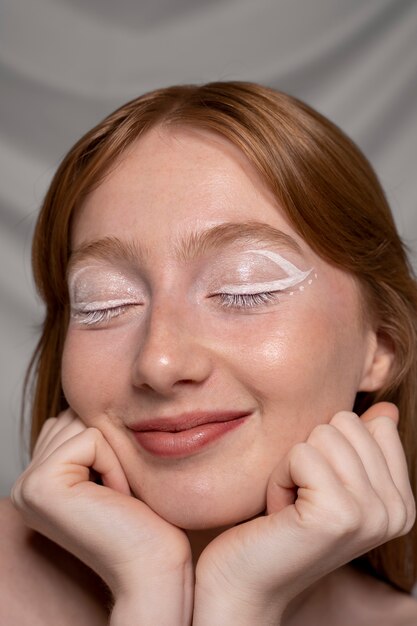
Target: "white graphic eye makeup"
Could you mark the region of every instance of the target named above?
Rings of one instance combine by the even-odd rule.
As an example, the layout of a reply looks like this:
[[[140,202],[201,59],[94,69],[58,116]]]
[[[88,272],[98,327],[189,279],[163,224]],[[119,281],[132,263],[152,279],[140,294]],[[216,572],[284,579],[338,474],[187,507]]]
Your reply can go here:
[[[93,326],[108,322],[113,318],[122,315],[130,307],[143,304],[143,293],[135,286],[134,282],[120,272],[94,266],[87,266],[80,269],[71,276],[69,282],[69,290],[71,305],[71,318],[80,325]]]
[[[222,302],[222,306],[238,308],[248,308],[270,303],[276,300],[279,294],[300,284],[299,291],[304,291],[304,285],[300,285],[313,273],[313,267],[306,271],[302,271],[289,261],[277,253],[266,250],[249,250],[246,252],[262,255],[266,257],[277,265],[286,272],[287,276],[281,279],[265,282],[259,282],[239,285],[229,284],[222,285],[219,291],[216,295],[220,297]],[[313,279],[309,278],[308,284],[311,284]],[[314,278],[317,278],[317,274],[314,274]],[[289,294],[293,295],[294,291]]]

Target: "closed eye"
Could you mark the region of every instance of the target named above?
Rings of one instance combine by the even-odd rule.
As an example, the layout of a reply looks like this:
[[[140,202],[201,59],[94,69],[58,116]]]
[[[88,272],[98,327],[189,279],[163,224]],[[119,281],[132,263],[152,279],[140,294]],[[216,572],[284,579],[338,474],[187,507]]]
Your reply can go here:
[[[78,323],[89,327],[96,326],[107,323],[114,318],[123,315],[129,307],[136,306],[132,303],[98,309],[87,310],[82,308],[73,310],[71,314],[72,319]]]
[[[279,291],[270,291],[268,292],[262,292],[251,294],[247,293],[245,294],[219,293],[214,296],[220,300],[220,305],[225,308],[230,308],[243,309],[252,308],[277,302],[279,295],[283,292]]]

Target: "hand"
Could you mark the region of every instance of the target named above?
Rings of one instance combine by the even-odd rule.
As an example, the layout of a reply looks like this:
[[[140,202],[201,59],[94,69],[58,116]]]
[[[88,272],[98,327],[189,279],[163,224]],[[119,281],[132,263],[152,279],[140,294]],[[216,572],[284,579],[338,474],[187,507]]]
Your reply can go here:
[[[182,599],[172,598],[172,604],[179,602],[191,615],[193,592],[193,575],[190,545],[184,532],[161,518],[143,502],[131,496],[130,488],[117,456],[99,430],[87,427],[68,409],[57,418],[51,418],[46,421],[38,438],[31,463],[14,485],[11,496],[14,505],[20,512],[28,526],[44,535],[76,556],[99,574],[111,589],[116,600],[121,597],[131,605],[139,596],[156,605],[148,610],[150,615],[160,603],[159,598],[161,584],[164,589],[164,600],[168,608],[170,588],[183,595]],[[90,481],[91,469],[99,474],[103,485]],[[173,613],[167,622],[160,618],[159,623],[176,624]],[[189,623],[181,617],[179,624]],[[153,598],[153,588],[157,596]]]
[[[293,598],[323,576],[369,550],[409,531],[415,520],[415,505],[409,481],[405,457],[397,431],[398,411],[393,404],[382,403],[372,406],[361,418],[350,412],[338,412],[329,423],[316,426],[305,443],[297,443],[273,471],[267,489],[267,514],[227,530],[210,543],[202,554],[196,568],[195,626],[215,623],[219,625],[229,623],[240,613],[239,624],[279,623],[280,616]]]

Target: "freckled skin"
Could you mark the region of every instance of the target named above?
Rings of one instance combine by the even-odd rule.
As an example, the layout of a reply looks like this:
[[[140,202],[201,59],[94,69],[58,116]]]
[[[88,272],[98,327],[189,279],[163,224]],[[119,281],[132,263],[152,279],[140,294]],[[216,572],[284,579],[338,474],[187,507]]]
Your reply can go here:
[[[99,427],[119,457],[133,492],[167,520],[186,529],[226,526],[251,517],[265,509],[265,488],[273,468],[294,443],[304,440],[316,424],[329,421],[336,411],[352,408],[356,392],[366,384],[364,367],[375,339],[372,330],[362,327],[357,286],[351,277],[327,264],[299,237],[243,155],[227,141],[206,131],[176,130],[174,134],[155,129],[134,145],[81,207],[72,232],[73,246],[104,236],[135,237],[149,249],[152,256],[141,270],[148,290],[148,305],[139,313],[129,312],[102,329],[87,330],[72,322],[68,330],[63,357],[63,387],[70,405],[87,425]],[[303,259],[279,252],[303,271],[315,268],[301,292],[298,285],[272,305],[244,312],[223,309],[213,301],[195,296],[214,280],[223,262],[238,276],[238,264],[245,256],[230,245],[191,264],[179,263],[173,255],[173,241],[190,228],[201,229],[228,221],[246,221],[254,219],[265,222],[294,237],[303,249]],[[154,417],[176,415],[190,410],[253,410],[248,422],[198,453],[186,458],[161,460],[144,452],[133,440],[125,425]],[[261,258],[251,271],[251,282],[272,281],[271,262]],[[268,277],[262,268],[268,264]]]

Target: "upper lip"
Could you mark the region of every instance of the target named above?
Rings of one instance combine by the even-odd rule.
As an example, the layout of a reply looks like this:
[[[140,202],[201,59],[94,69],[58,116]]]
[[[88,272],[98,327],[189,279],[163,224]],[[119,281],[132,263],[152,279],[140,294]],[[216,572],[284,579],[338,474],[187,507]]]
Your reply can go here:
[[[233,420],[250,415],[253,411],[239,411],[223,410],[221,411],[202,411],[183,413],[179,415],[175,415],[168,417],[158,417],[141,421],[129,427],[132,431],[153,431],[178,432],[190,429],[200,425],[216,422],[224,422]]]

